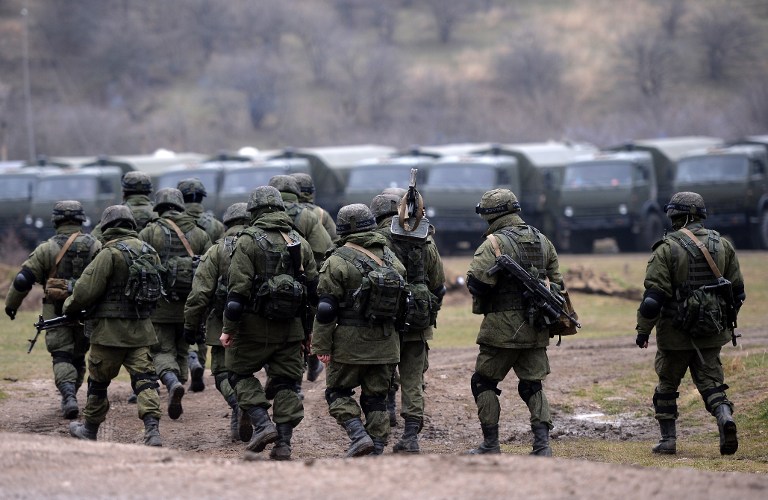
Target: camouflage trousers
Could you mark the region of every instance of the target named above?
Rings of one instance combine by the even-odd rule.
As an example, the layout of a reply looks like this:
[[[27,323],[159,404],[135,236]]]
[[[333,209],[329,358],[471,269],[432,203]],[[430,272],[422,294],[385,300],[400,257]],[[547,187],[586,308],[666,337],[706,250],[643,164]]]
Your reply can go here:
[[[499,348],[481,344],[473,377],[473,385],[476,378],[482,381],[482,387],[476,397],[479,421],[483,425],[498,425],[501,410],[499,398],[501,392],[495,386],[506,377],[511,369],[519,379],[518,393],[529,409],[531,425],[545,423],[552,429],[552,421],[549,404],[541,383],[551,371],[545,347],[517,349]]]
[[[340,425],[353,418],[360,418],[364,413],[366,430],[370,436],[386,440],[390,432],[390,425],[389,418],[386,408],[386,399],[395,364],[354,365],[334,362],[332,359],[327,368],[326,377],[326,399],[329,405],[329,413]],[[355,387],[360,387],[361,391],[360,404],[353,398]]]
[[[423,419],[425,406],[424,395],[424,374],[428,367],[428,352],[429,348],[427,342],[421,341],[407,341],[400,344],[400,361],[397,367],[398,373],[397,377],[401,392],[401,411],[400,415],[404,418],[411,417]]]
[[[185,384],[188,379],[188,358],[189,344],[184,340],[183,333],[183,323],[158,323],[152,322],[158,341],[159,342],[151,347],[151,352],[158,376],[162,376],[166,372],[171,371],[175,373],[182,384]]]
[[[275,423],[288,423],[295,427],[301,422],[304,416],[303,404],[297,393],[298,382],[302,379],[304,367],[300,341],[280,343],[266,343],[262,340],[254,340],[239,334],[234,337],[233,345],[226,349],[225,365],[229,373],[229,382],[237,397],[238,406],[244,411],[256,406],[267,409],[273,406],[272,418]],[[262,387],[261,382],[253,375],[264,367],[268,364],[268,375],[266,387]]]
[[[110,406],[106,388],[119,373],[121,367],[125,367],[130,376],[134,392],[137,396],[138,416],[141,420],[147,414],[160,420],[161,414],[159,393],[155,390],[157,386],[155,368],[151,359],[149,347],[116,347],[97,345],[91,345],[88,360],[88,397],[83,414],[86,421],[95,424],[100,424],[105,420]]]
[[[657,350],[655,358],[655,370],[659,380],[655,390],[653,399],[655,411],[655,418],[661,420],[678,418],[678,410],[676,400],[678,396],[678,389],[685,374],[690,369],[691,378],[703,399],[707,411],[713,414],[716,408],[723,404],[728,404],[733,411],[733,405],[728,399],[725,391],[728,387],[724,382],[724,373],[720,357],[721,347],[714,347],[697,350]]]
[[[77,389],[82,385],[86,371],[85,357],[89,348],[89,340],[84,333],[84,327],[79,325],[54,328],[46,331],[45,338],[46,347],[52,358],[52,367],[55,383],[58,389],[63,383],[73,383]]]
[[[220,345],[218,346],[211,346],[210,350],[211,368],[211,372],[214,377],[217,390],[221,393],[225,400],[235,394],[228,379],[229,372],[226,367],[226,349]]]

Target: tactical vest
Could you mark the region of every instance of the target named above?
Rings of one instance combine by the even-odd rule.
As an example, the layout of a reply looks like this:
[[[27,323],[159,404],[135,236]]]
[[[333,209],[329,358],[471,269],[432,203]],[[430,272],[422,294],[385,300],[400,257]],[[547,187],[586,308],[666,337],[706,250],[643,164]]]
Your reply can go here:
[[[226,302],[228,283],[228,272],[225,271],[229,269],[231,262],[231,256],[237,240],[237,235],[231,235],[226,237],[217,244],[218,262],[218,269],[220,273],[217,281],[217,285],[212,302],[212,310],[215,315],[220,317],[223,314]],[[226,272],[221,273],[222,269]]]
[[[55,274],[51,277],[66,279],[79,278],[87,265],[91,262],[93,255],[93,247],[98,240],[89,234],[79,234],[69,247],[56,268]],[[71,235],[62,234],[58,234],[50,239],[56,246],[56,253],[58,253],[64,246]]]
[[[436,324],[437,313],[440,308],[440,301],[431,291],[431,285],[428,281],[426,272],[427,242],[396,239],[388,237],[390,243],[397,257],[406,267],[407,284],[404,317],[404,330],[422,330]]]
[[[154,311],[156,302],[152,303],[136,302],[134,294],[128,291],[136,285],[129,283],[130,273],[129,269],[137,256],[141,254],[155,254],[154,250],[147,242],[141,242],[137,252],[134,247],[123,241],[113,243],[108,243],[102,251],[111,251],[116,250],[121,255],[124,266],[113,261],[113,273],[110,277],[105,294],[90,317],[100,318],[144,319],[150,317]],[[158,298],[160,293],[159,272],[157,282],[154,286],[159,287],[156,291]]]
[[[504,228],[494,233],[500,242],[502,252],[511,255],[517,255],[518,263],[524,268],[540,279],[547,279],[546,269],[544,243],[539,231],[534,227],[525,225]],[[523,296],[524,288],[514,279],[500,279],[492,293],[485,297],[477,297],[478,312],[483,314],[513,310],[525,310],[528,306]],[[510,252],[513,247],[517,252]]]
[[[173,302],[186,300],[191,289],[195,270],[199,261],[198,256],[190,256],[184,244],[173,228],[168,225],[163,219],[158,219],[158,225],[163,231],[165,238],[163,252],[161,259],[162,264],[165,269],[165,281],[164,285],[168,300]],[[189,242],[189,234],[184,232],[185,236]]]

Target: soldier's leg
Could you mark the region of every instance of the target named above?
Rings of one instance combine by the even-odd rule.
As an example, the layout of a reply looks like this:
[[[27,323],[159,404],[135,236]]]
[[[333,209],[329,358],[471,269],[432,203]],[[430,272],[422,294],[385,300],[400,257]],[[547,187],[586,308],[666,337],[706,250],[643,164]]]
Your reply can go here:
[[[83,413],[85,423],[74,422],[70,423],[70,434],[75,438],[95,440],[99,426],[104,421],[109,410],[109,403],[107,389],[112,379],[118,375],[121,366],[126,352],[126,348],[120,348],[92,345],[89,355],[88,366],[89,370],[87,400]]]
[[[303,357],[301,353],[301,341],[284,344],[274,352],[269,361],[270,371],[269,378],[265,389],[266,397],[273,401],[273,420],[276,425],[278,433],[278,439],[270,454],[270,458],[276,460],[289,460],[291,455],[291,441],[293,430],[304,419],[304,411],[302,399],[297,395],[297,385],[303,375],[304,368]]]
[[[652,401],[654,406],[655,416],[659,424],[661,438],[658,443],[652,448],[652,452],[663,454],[676,454],[676,420],[678,416],[677,398],[679,397],[679,385],[688,368],[690,362],[695,354],[692,350],[677,351],[657,349],[654,365],[659,381],[655,389]]]
[[[329,406],[329,414],[336,420],[338,424],[344,427],[350,440],[350,444],[346,454],[347,457],[355,457],[370,454],[374,449],[374,443],[364,428],[361,418],[361,410],[354,398],[354,387],[361,385],[361,373],[365,366],[360,365],[351,365],[338,363],[333,360],[327,365],[325,398]]]
[[[365,429],[375,444],[373,454],[378,455],[382,454],[390,433],[390,425],[386,402],[393,365],[366,365],[361,382],[361,392],[360,403],[361,409],[365,416]]]
[[[52,357],[52,368],[55,384],[61,395],[61,408],[64,418],[72,419],[77,418],[79,412],[78,403],[76,397],[78,377],[78,373],[74,358],[75,352],[75,343],[77,330],[82,330],[82,327],[73,327],[65,326],[51,329],[46,332],[46,347]]]
[[[390,382],[390,386],[387,397],[387,409],[390,421],[390,426],[392,427],[397,426],[398,422],[397,415],[397,396],[400,386],[400,374],[397,365],[395,365]],[[401,353],[402,351],[402,343],[401,345]]]
[[[162,378],[163,374],[170,372],[174,373],[177,379],[181,382],[180,370],[176,355],[176,348],[177,344],[175,323],[153,323],[153,326],[159,342],[151,347],[151,353],[157,374]]]
[[[157,382],[158,378],[155,371],[149,351],[149,347],[141,347],[130,350],[125,357],[124,365],[130,376],[133,391],[137,398],[138,416],[145,424],[144,444],[148,446],[163,446],[159,430],[159,421],[161,417],[160,398],[157,390],[159,386]]]
[[[733,404],[728,398],[725,391],[729,388],[724,381],[724,373],[720,358],[720,347],[699,350],[702,357],[697,356],[692,360],[690,365],[691,377],[701,395],[707,409],[717,420],[720,437],[720,451],[722,455],[729,455],[734,453],[738,450],[737,430],[736,425],[732,417],[733,409]]]
[[[427,362],[427,347],[426,342],[420,341],[401,343],[401,353],[399,366],[402,404],[401,413],[405,421],[404,433],[399,442],[395,444],[393,450],[397,452],[402,451],[414,453],[419,452],[418,435],[423,425],[424,407],[424,375]]]
[[[526,404],[531,415],[530,422],[533,435],[533,446],[532,455],[545,456],[551,456],[551,449],[549,445],[549,432],[552,428],[552,419],[549,404],[543,388],[542,382],[550,372],[550,370],[546,348],[523,349],[514,365],[515,372],[519,379],[518,388],[519,395]]]
[[[500,448],[498,438],[498,426],[500,415],[500,406],[498,397],[501,392],[497,387],[498,383],[504,379],[511,368],[520,350],[502,349],[480,344],[480,350],[476,362],[475,370],[471,379],[471,389],[478,408],[478,415],[484,440],[478,447],[468,451],[469,454],[500,453]]]
[[[175,357],[175,363],[178,368],[178,377],[180,382],[185,385],[189,377],[189,353],[190,345],[185,340],[183,336],[183,323],[176,323],[174,326],[174,343],[173,350]]]

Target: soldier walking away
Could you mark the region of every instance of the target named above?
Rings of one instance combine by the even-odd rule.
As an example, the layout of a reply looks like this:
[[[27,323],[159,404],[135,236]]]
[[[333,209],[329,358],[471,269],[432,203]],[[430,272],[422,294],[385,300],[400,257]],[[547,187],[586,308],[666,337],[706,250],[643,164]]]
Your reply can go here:
[[[185,393],[184,386],[187,380],[189,345],[183,336],[184,318],[184,304],[191,289],[194,274],[199,258],[211,245],[208,235],[196,223],[192,216],[184,212],[184,205],[181,192],[174,188],[163,188],[156,193],[154,210],[161,216],[156,220],[152,221],[138,234],[140,239],[150,244],[159,253],[164,271],[163,276],[165,296],[159,301],[151,317],[158,342],[151,350],[156,370],[169,395],[168,414],[171,419],[178,419],[183,412],[181,401]]]
[[[157,377],[150,353],[150,346],[157,341],[150,317],[161,291],[160,260],[153,247],[138,239],[131,210],[122,204],[106,208],[102,216],[102,228],[106,243],[75,284],[72,296],[67,299],[63,308],[64,315],[76,319],[81,317],[83,310],[87,311],[91,344],[88,363],[89,373],[87,402],[83,412],[84,422],[70,422],[70,435],[80,439],[96,440],[99,427],[105,420],[109,409],[108,387],[123,365],[130,376],[133,391],[137,396],[138,417],[144,421],[144,444],[150,446],[162,446],[159,428],[161,413]]]
[[[180,181],[177,186],[183,197],[186,213],[194,217],[197,223],[208,235],[212,243],[218,241],[226,231],[225,225],[214,217],[213,213],[204,209],[202,202],[207,195],[205,187],[201,180],[197,178],[188,178]],[[195,393],[205,390],[204,373],[207,357],[207,347],[204,342],[199,344],[191,343],[188,355],[188,360],[190,371],[190,390]]]
[[[298,198],[300,203],[314,212],[320,222],[327,231],[333,242],[336,242],[339,238],[336,233],[335,222],[330,213],[322,207],[315,203],[315,185],[311,175],[304,173],[294,173],[290,175],[295,178],[299,185],[300,193]]]
[[[736,345],[736,314],[746,298],[744,282],[733,246],[716,231],[707,229],[702,225],[707,213],[702,196],[692,192],[677,192],[664,208],[672,223],[672,231],[655,244],[647,266],[644,284],[645,292],[637,313],[636,345],[647,349],[652,328],[656,327],[657,341],[655,368],[659,381],[653,396],[653,404],[662,439],[652,449],[653,453],[676,454],[676,429],[678,388],[684,375],[688,370],[709,412],[716,418],[720,436],[720,454],[733,455],[738,447],[736,424],[732,418],[733,404],[727,397],[720,355],[722,346],[731,341]]]
[[[519,214],[520,205],[514,193],[507,189],[494,189],[484,193],[475,211],[488,222],[489,228],[485,233],[486,239],[475,252],[467,274],[467,286],[473,298],[473,313],[484,315],[477,338],[479,352],[471,382],[471,389],[478,408],[478,413],[484,440],[476,449],[468,450],[470,454],[500,453],[498,436],[500,412],[498,385],[512,369],[518,379],[518,394],[530,410],[530,422],[533,435],[533,449],[530,455],[551,456],[548,433],[552,428],[552,418],[542,382],[550,372],[547,350],[550,334],[544,312],[528,300],[521,282],[510,274],[489,272],[500,255],[508,255],[540,282],[548,282],[552,292],[557,293],[564,289],[556,251],[549,239],[534,227],[526,224]]]
[[[382,455],[390,433],[390,424],[385,403],[393,370],[400,359],[400,342],[395,325],[405,297],[405,268],[389,248],[385,237],[376,231],[376,222],[368,206],[361,204],[352,204],[341,208],[337,216],[337,233],[340,237],[339,246],[328,258],[321,268],[318,289],[319,301],[313,332],[313,352],[326,366],[326,388],[325,395],[330,414],[346,431],[351,442],[346,457],[355,457],[370,454]],[[355,387],[360,387],[361,395],[359,405],[353,397]],[[361,416],[365,415],[365,426]]]
[[[246,413],[253,427],[252,437],[245,448],[250,452],[262,452],[268,444],[275,443],[270,452],[270,460],[290,460],[293,429],[304,419],[303,401],[298,397],[298,386],[303,373],[303,352],[310,339],[306,339],[302,319],[309,302],[316,305],[317,271],[310,245],[294,228],[277,189],[263,185],[252,192],[247,206],[251,224],[238,235],[231,258],[221,343],[226,349],[226,364],[230,385],[235,392],[239,408]],[[253,374],[268,365],[268,379],[264,388]],[[273,409],[271,419],[267,410],[271,405]]]
[[[45,292],[42,311],[43,319],[49,319],[62,315],[62,308],[65,300],[71,293],[73,284],[81,275],[101,246],[96,238],[82,232],[82,225],[86,218],[80,201],[67,200],[57,202],[53,208],[52,219],[56,233],[53,237],[42,243],[32,252],[11,284],[5,303],[5,313],[13,320],[20,305],[35,283],[41,284]],[[61,408],[64,418],[71,419],[77,418],[79,411],[76,394],[84,379],[86,368],[85,357],[90,345],[82,323],[48,329],[46,333],[46,347],[51,355],[55,384],[61,395]]]
[[[412,236],[399,225],[396,234],[391,231],[393,217],[397,215],[402,197],[395,194],[380,194],[373,198],[370,207],[378,226],[377,231],[386,237],[388,246],[405,266],[409,293],[403,326],[400,333],[400,361],[398,365],[402,404],[401,414],[405,422],[403,435],[393,448],[395,452],[419,453],[418,435],[423,426],[424,414],[424,375],[428,366],[429,341],[433,339],[433,328],[436,324],[437,313],[446,290],[442,263],[438,250],[431,236],[427,233]],[[428,220],[422,219],[421,224],[428,224]],[[397,392],[390,390],[393,395]]]
[[[184,337],[188,343],[193,344],[202,339],[211,347],[211,371],[214,377],[216,387],[231,408],[230,429],[232,439],[248,442],[251,438],[253,429],[248,418],[239,412],[236,395],[229,382],[229,375],[225,363],[225,349],[219,341],[223,325],[223,316],[227,293],[228,273],[231,261],[230,257],[234,248],[238,233],[250,224],[250,215],[247,211],[247,203],[234,203],[227,209],[222,219],[227,229],[223,238],[216,242],[201,258],[193,280],[192,289],[185,303],[185,314]]]
[[[131,171],[124,174],[121,180],[122,191],[123,195],[123,204],[129,207],[136,221],[137,231],[143,229],[149,221],[157,218],[157,214],[153,209],[153,203],[150,198],[153,188],[151,178],[147,173],[139,171]],[[94,236],[102,240],[102,233],[101,222],[90,232]]]

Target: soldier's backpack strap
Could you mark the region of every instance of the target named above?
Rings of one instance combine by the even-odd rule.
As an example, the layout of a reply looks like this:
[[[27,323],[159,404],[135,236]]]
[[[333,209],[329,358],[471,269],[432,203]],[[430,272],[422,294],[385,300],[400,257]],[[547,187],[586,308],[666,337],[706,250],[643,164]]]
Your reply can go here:
[[[351,248],[360,252],[364,254],[373,260],[381,267],[386,266],[382,259],[377,256],[371,252],[367,249],[359,245],[349,242],[348,242],[343,245],[349,248]]]
[[[486,238],[490,243],[493,249],[494,253],[496,257],[500,257],[502,255],[499,243],[497,237],[493,234],[489,234]]]
[[[721,278],[722,274],[713,259],[709,251],[703,243],[687,228],[684,227],[679,230],[682,232],[692,240],[692,241],[700,250],[714,274],[717,279]]]
[[[180,229],[172,220],[168,219],[163,219],[164,222],[170,225],[180,239],[184,247],[188,253],[190,257],[194,257],[195,255],[185,235]]]
[[[53,278],[57,271],[59,265],[64,256],[77,237],[82,234],[78,231],[69,236],[69,237],[56,256],[54,265],[51,270],[49,274],[49,278]]]

